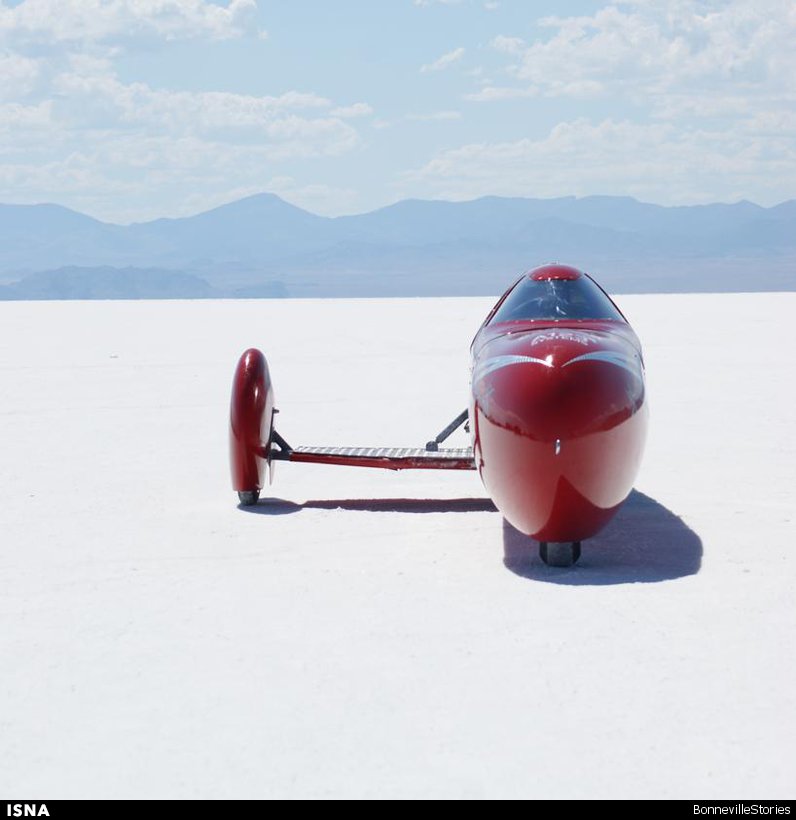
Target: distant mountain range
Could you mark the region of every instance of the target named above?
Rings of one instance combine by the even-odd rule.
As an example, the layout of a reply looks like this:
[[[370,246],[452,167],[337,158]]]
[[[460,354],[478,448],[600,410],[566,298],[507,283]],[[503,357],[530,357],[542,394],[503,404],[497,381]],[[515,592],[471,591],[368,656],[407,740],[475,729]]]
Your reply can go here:
[[[0,205],[0,299],[66,299],[472,295],[498,294],[523,270],[553,259],[573,264],[595,274],[608,290],[619,292],[796,290],[796,199],[767,209],[749,202],[676,207],[658,206],[623,197],[536,199],[487,197],[466,202],[408,200],[365,214],[332,218],[317,216],[289,204],[272,194],[258,194],[185,219],[163,219],[126,226],[108,224],[57,205]]]

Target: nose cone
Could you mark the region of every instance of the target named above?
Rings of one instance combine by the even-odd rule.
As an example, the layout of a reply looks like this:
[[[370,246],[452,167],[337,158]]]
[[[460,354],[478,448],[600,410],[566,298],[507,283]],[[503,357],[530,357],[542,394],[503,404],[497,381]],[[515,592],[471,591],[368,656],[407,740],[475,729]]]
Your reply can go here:
[[[597,533],[607,522],[630,491],[640,460],[646,429],[646,413],[643,372],[640,357],[634,346],[620,335],[604,332],[557,328],[508,334],[493,340],[480,353],[474,367],[472,412],[477,462],[486,488],[505,517],[518,529],[541,540],[558,541],[581,540]]]

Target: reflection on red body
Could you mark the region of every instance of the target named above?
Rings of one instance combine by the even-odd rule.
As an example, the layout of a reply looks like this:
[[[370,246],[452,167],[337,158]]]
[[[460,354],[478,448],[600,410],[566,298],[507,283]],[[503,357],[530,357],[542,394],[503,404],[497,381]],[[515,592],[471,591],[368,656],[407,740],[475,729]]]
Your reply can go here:
[[[624,317],[598,319],[548,318],[493,321],[509,291],[494,309],[472,342],[473,366],[470,418],[476,464],[485,486],[497,507],[515,528],[539,540],[554,542],[579,541],[596,534],[611,518],[630,491],[639,466],[646,434],[647,416],[643,365],[639,341]],[[565,266],[546,266],[525,276],[534,281],[573,281],[584,275]]]

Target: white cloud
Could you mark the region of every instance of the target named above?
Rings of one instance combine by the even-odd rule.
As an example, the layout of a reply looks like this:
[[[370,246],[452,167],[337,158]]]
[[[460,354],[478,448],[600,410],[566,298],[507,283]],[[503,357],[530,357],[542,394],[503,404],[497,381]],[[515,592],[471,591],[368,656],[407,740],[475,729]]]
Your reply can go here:
[[[34,88],[39,75],[40,67],[38,61],[19,55],[8,54],[0,56],[0,101],[6,99],[16,99],[27,96]]]
[[[540,86],[549,97],[617,92],[631,96],[635,101],[666,105],[666,95],[680,93],[709,95],[731,84],[738,95],[747,95],[762,82],[791,94],[796,90],[796,50],[791,46],[796,38],[796,6],[788,0],[761,0],[753,4],[736,0],[686,3],[675,0],[645,3],[621,3],[603,8],[591,16],[547,17],[538,22],[551,31],[551,36],[526,44],[520,38],[499,36],[490,45],[513,58],[506,70],[519,81]]]
[[[347,106],[345,106],[332,109],[331,114],[344,119],[368,116],[373,113],[373,109],[370,105],[360,102]]]
[[[512,100],[524,117],[479,119],[482,144],[463,136],[461,147],[438,154],[403,179],[408,194],[461,197],[490,193],[560,194],[617,191],[670,202],[743,196],[760,199],[793,196],[796,105],[796,8],[791,0],[643,0],[610,4],[591,15],[545,17],[535,38],[507,31],[491,40],[491,52],[473,69],[474,46],[456,48],[420,69],[428,74],[457,66],[456,75],[472,89],[458,98],[483,105]],[[390,143],[389,126],[409,128],[406,121],[456,121],[462,112],[446,110],[451,98],[416,102],[418,113],[392,108],[389,119],[377,118],[368,102],[298,91],[264,94],[177,89],[162,81],[134,82],[135,60],[120,62],[127,52],[143,53],[154,41],[219,40],[256,34],[256,0],[29,0],[11,5],[0,0],[0,200],[54,199],[89,208],[94,201],[141,217],[181,209],[188,190],[198,199],[218,201],[228,191],[264,189],[271,180],[294,174],[303,180],[291,182],[295,197],[334,197],[308,185],[328,157],[338,157],[363,146],[363,129],[372,143]],[[466,6],[483,17],[484,0],[470,0]],[[273,88],[284,89],[289,79],[276,73]],[[464,123],[448,128],[449,134],[465,132]],[[271,50],[268,44],[249,43],[252,49]],[[424,0],[423,6],[456,4]]]
[[[334,190],[330,188],[324,193],[319,186],[295,185],[294,190],[270,184],[278,167],[279,153],[257,144],[239,144],[218,142],[192,137],[144,136],[137,134],[98,134],[87,140],[64,140],[56,150],[44,150],[41,145],[21,156],[0,159],[0,201],[27,202],[56,201],[113,221],[125,222],[188,214],[250,193],[273,190],[306,207],[312,205],[321,208],[324,195],[329,212],[334,209]]]
[[[28,136],[26,132],[40,130],[46,131],[53,125],[52,112],[52,103],[50,100],[28,105],[16,102],[8,102],[0,105],[0,135],[4,135],[3,153],[7,157],[16,151],[24,150],[28,144]]]
[[[225,39],[254,31],[254,14],[257,0],[230,0],[224,5],[202,0],[26,0],[11,8],[0,1],[0,42],[13,43],[16,47],[31,42],[49,45],[66,42],[89,42],[98,43],[141,36],[154,36],[168,40],[203,37]]]
[[[525,97],[558,98],[559,111],[573,110],[578,99],[590,99],[591,109],[619,112],[620,123],[610,119],[563,121],[545,138],[464,147],[437,157],[420,170],[423,179],[457,180],[452,190],[476,191],[480,184],[472,175],[484,170],[484,187],[489,179],[513,191],[530,186],[542,195],[626,190],[664,203],[739,196],[785,199],[794,195],[796,139],[790,118],[782,113],[796,110],[796,5],[788,0],[760,0],[754,4],[733,0],[642,0],[608,5],[590,16],[550,17],[538,21],[548,34],[530,42],[503,35],[493,39],[490,46],[506,59],[502,80],[465,96],[467,100],[483,103]],[[465,154],[473,168],[454,171]]]
[[[499,8],[500,4],[497,0],[490,0],[484,3],[484,9],[488,11],[494,11]]]
[[[666,204],[721,200],[729,201],[750,196],[759,201],[779,202],[793,195],[792,181],[796,176],[796,116],[789,112],[771,122],[751,123],[740,131],[684,129],[663,122],[642,124],[608,119],[594,125],[584,118],[558,124],[544,138],[497,143],[476,143],[442,152],[424,166],[404,175],[402,187],[415,195],[463,199],[489,194],[539,197],[609,193],[623,193]],[[762,128],[789,129],[772,140],[762,137]]]
[[[449,6],[458,5],[463,1],[461,0],[413,0],[413,4],[416,6],[423,7],[436,4]]]
[[[432,63],[424,65],[420,68],[421,73],[436,72],[445,70],[460,60],[463,56],[466,48],[460,47],[444,54]]]
[[[91,212],[100,201],[103,214],[120,219],[145,218],[185,209],[185,190],[212,199],[233,188],[252,185],[261,190],[282,163],[298,160],[307,161],[344,154],[362,143],[358,132],[346,118],[369,114],[368,104],[339,105],[316,94],[292,91],[276,96],[161,89],[138,82],[122,82],[107,59],[81,55],[20,68],[21,74],[32,77],[39,87],[36,97],[0,101],[0,133],[3,149],[0,159],[0,201],[63,201]],[[307,189],[300,194],[309,202],[312,195],[320,201],[321,193]]]
[[[117,132],[141,131],[149,135],[191,136],[229,142],[257,140],[262,148],[273,156],[311,156],[335,154],[353,147],[357,140],[356,132],[332,110],[331,101],[318,95],[291,91],[279,96],[256,96],[222,92],[197,92],[154,89],[143,83],[124,84],[110,71],[93,69],[101,67],[82,63],[52,78],[53,114],[67,132],[106,130]]]

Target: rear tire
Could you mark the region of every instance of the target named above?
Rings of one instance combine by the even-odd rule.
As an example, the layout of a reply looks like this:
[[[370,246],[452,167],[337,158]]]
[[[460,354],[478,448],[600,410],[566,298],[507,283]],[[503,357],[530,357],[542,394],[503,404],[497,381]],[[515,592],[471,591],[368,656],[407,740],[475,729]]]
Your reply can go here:
[[[239,491],[238,495],[241,506],[250,506],[258,503],[260,492],[259,490],[253,490],[251,491]]]
[[[579,542],[540,542],[539,549],[540,558],[546,565],[556,567],[564,568],[573,566],[578,560],[581,554],[581,543]]]

